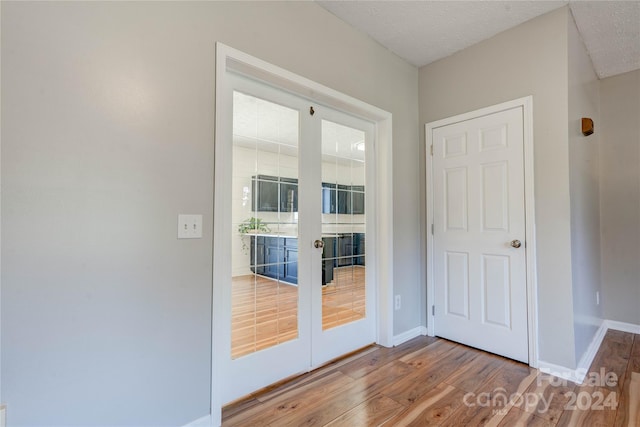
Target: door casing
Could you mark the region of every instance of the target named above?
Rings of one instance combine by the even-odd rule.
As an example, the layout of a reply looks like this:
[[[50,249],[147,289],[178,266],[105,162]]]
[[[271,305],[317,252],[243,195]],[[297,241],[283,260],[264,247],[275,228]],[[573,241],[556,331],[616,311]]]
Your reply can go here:
[[[523,109],[524,179],[525,216],[526,270],[527,293],[529,365],[534,368],[538,367],[537,310],[537,287],[536,264],[534,175],[533,120],[533,96],[528,96],[432,122],[425,124],[426,181],[427,229],[427,323],[427,331],[430,336],[435,336],[433,309],[435,302],[434,267],[433,253],[434,247],[434,237],[432,233],[434,220],[433,158],[431,153],[433,142],[432,138],[433,129],[519,107]]]

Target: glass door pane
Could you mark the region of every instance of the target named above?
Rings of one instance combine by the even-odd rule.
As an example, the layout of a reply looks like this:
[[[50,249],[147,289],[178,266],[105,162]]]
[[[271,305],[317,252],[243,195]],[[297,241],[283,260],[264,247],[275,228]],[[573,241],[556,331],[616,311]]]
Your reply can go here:
[[[233,105],[232,223],[232,273],[231,354],[234,359],[298,338],[298,324],[298,155],[299,111],[234,90]]]
[[[322,120],[321,128],[322,152],[322,182],[321,186],[322,202],[322,235],[324,246],[322,257],[322,330],[328,330],[366,317],[365,242],[366,215],[365,208],[365,131],[326,120]]]

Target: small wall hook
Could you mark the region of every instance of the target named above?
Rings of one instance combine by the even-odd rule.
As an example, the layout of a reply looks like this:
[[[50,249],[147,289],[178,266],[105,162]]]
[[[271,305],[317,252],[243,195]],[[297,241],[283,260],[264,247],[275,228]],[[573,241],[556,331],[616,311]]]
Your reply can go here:
[[[584,136],[588,136],[594,133],[594,124],[592,119],[588,118],[582,118],[582,132]]]
[[[313,106],[311,106],[309,112],[311,116],[313,116],[315,112]]]

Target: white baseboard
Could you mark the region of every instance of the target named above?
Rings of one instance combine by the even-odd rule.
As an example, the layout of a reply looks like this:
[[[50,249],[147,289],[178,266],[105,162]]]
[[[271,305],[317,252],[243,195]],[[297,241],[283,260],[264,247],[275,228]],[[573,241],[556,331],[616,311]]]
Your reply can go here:
[[[538,368],[540,372],[579,384],[582,383],[600,347],[608,328],[608,322],[603,320],[599,328],[592,339],[586,351],[581,358],[576,368],[574,369],[554,364],[540,360],[538,362]]]
[[[200,418],[189,423],[182,427],[212,427],[212,420],[211,415],[207,415],[205,416]]]
[[[584,378],[584,374],[580,377],[579,373],[576,369],[572,369],[540,360],[538,362],[538,370],[543,373],[552,376],[566,380],[576,383],[581,383]]]
[[[606,320],[605,322],[607,325],[608,329],[611,329],[636,334],[640,334],[640,325],[610,320]]]
[[[427,328],[424,326],[420,326],[400,334],[393,337],[393,345],[394,347],[399,345],[410,340],[419,336],[423,336],[427,335]]]
[[[580,360],[576,369],[572,369],[539,360],[538,363],[538,368],[541,372],[574,382],[581,383],[584,379],[599,349],[606,334],[607,330],[611,329],[636,334],[640,334],[640,325],[610,320],[603,320],[600,327],[594,336],[587,350]]]
[[[603,320],[599,328],[593,338],[586,351],[578,363],[577,369],[576,370],[578,379],[579,377],[581,382],[582,382],[592,363],[601,345],[606,333],[608,329],[608,324],[606,320]]]

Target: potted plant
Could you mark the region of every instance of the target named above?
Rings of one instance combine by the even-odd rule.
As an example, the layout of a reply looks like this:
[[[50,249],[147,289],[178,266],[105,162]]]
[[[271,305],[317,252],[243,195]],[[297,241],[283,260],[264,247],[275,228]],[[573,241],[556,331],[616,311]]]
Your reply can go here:
[[[242,247],[243,253],[247,253],[248,248],[247,243],[245,238],[247,234],[266,233],[271,231],[267,224],[259,218],[252,217],[241,222],[238,227],[238,231],[241,235]]]

